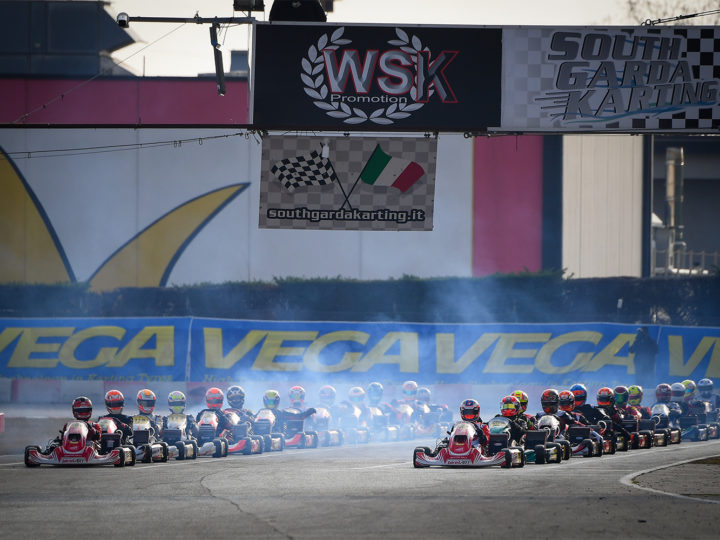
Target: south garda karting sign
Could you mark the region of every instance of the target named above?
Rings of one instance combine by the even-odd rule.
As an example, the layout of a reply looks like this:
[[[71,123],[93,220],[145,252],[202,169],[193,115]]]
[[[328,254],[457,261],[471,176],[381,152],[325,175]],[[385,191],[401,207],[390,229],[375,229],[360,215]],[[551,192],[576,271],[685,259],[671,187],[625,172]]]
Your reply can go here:
[[[609,131],[621,132],[654,131],[716,132],[720,125],[720,107],[718,103],[718,90],[720,86],[720,28],[716,27],[647,27],[580,28],[528,27],[503,29],[503,53],[502,131],[550,130],[555,131]]]
[[[260,228],[279,228],[302,229],[429,231],[433,229],[434,194],[437,142],[436,137],[296,137],[284,135],[263,137],[259,221]]]
[[[259,23],[255,25],[254,86],[252,94],[251,121],[254,126],[266,129],[394,131],[481,131],[500,124],[501,29],[404,26],[320,25],[277,23]]]

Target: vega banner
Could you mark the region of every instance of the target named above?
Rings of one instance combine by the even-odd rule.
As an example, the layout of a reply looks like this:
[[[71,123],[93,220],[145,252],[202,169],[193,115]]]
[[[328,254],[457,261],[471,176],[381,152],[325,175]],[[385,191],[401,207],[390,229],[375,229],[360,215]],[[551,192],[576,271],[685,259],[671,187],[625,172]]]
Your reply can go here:
[[[611,131],[622,132],[653,131],[716,132],[720,124],[718,93],[720,82],[720,27],[664,27],[645,26],[641,27],[587,28],[525,27],[503,29],[502,131]]]
[[[263,137],[259,222],[259,228],[423,231],[432,231],[437,142],[435,137],[297,137],[284,135]]]
[[[189,318],[54,319],[0,319],[0,378],[30,378],[121,381],[187,381]]]
[[[474,28],[380,25],[282,24],[256,23],[253,66],[254,84],[251,99],[251,124],[263,129],[395,131],[483,131],[489,126],[498,126],[500,122],[501,32],[500,28]]]

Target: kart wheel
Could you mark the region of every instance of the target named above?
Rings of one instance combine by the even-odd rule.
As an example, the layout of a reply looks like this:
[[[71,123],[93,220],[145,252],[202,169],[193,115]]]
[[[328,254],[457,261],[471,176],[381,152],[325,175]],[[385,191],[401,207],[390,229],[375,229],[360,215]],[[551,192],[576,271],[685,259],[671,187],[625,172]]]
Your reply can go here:
[[[535,464],[546,464],[546,455],[545,446],[541,445],[537,445],[534,447],[535,455]],[[558,447],[558,452],[562,451]]]
[[[242,454],[246,455],[250,455],[252,452],[252,439],[248,437],[244,437],[246,438],[240,439],[245,441],[245,445],[242,451]]]
[[[212,457],[216,458],[223,457],[223,445],[220,439],[215,439],[212,441],[215,448],[215,450]]]
[[[143,449],[143,455],[142,462],[145,463],[150,463],[152,460],[152,448],[149,444],[145,444],[140,447]]]
[[[646,441],[644,445],[642,446],[645,448],[650,448],[653,446],[654,440],[653,432],[645,430],[640,432],[641,435],[645,435],[646,437]]]
[[[602,457],[604,453],[604,449],[602,444],[597,444],[597,449],[595,452],[594,456],[597,457]],[[596,443],[593,439],[592,441],[594,446],[596,445]]]
[[[594,455],[594,451],[592,441],[589,439],[585,439],[581,442],[587,450],[587,451],[584,455],[584,457],[593,457]]]
[[[124,449],[125,447],[130,453],[130,460],[128,463],[126,460],[126,466],[135,466],[137,458],[136,453],[136,448],[132,445],[124,445]]]
[[[40,453],[40,447],[38,446],[28,446],[25,448],[24,455],[24,462],[27,468],[28,467],[38,467],[39,465],[38,463],[34,463],[29,460],[29,451],[31,450],[35,450]]]
[[[263,452],[265,443],[262,437],[258,436],[252,436],[251,439],[258,444],[258,451],[255,453],[262,454]]]
[[[309,448],[318,448],[319,442],[319,438],[318,433],[314,431],[307,432],[307,434],[311,436],[312,440],[311,444],[310,444]]]
[[[270,435],[264,435],[262,436],[264,443],[264,449],[263,447],[264,452],[268,452],[272,451],[272,439]]]
[[[124,467],[125,465],[125,452],[121,450],[119,453],[119,458],[118,462],[113,464],[116,467]]]
[[[520,448],[520,453],[519,451],[520,459],[520,464],[517,466],[520,468],[524,467],[526,463],[526,458],[525,453],[523,448]]]
[[[615,454],[617,449],[617,445],[615,440],[611,439],[610,442],[609,449],[607,453],[611,454],[611,455]]]
[[[184,460],[186,456],[186,447],[185,445],[181,440],[174,444],[178,451],[178,453],[176,457],[176,460]]]
[[[505,462],[500,466],[503,468],[511,468],[512,466],[512,455],[509,448],[504,448],[500,451],[504,452],[505,460]]]
[[[193,449],[193,454],[191,458],[193,460],[197,459],[199,452],[199,447],[196,441],[192,440],[190,443]]]
[[[227,440],[228,439],[222,438],[221,439],[223,446],[223,457],[226,457],[228,454],[229,444]]]
[[[167,462],[169,459],[169,445],[164,442],[159,443],[161,444],[162,449],[160,462]]]
[[[425,450],[425,448],[419,447],[417,447],[413,452],[413,464],[414,468],[425,468],[429,466],[422,464],[418,463],[416,456],[416,452]]]
[[[631,449],[635,450],[639,448],[639,435],[636,431],[631,434],[631,439],[630,443]]]
[[[569,460],[572,456],[572,447],[569,441],[563,440],[564,441],[559,441],[558,445],[559,444],[561,445],[562,449],[561,455],[563,460]]]

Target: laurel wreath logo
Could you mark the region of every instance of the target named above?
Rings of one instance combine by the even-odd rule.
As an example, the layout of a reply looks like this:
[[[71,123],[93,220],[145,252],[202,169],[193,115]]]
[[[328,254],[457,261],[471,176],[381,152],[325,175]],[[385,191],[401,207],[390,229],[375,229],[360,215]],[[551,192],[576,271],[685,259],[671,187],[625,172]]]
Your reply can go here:
[[[312,104],[325,111],[328,116],[339,119],[348,124],[359,124],[369,121],[376,124],[385,125],[393,124],[395,120],[399,120],[409,117],[411,113],[423,107],[426,103],[394,103],[386,107],[380,107],[369,113],[358,107],[351,107],[346,103],[328,101],[329,91],[325,81],[323,56],[321,51],[325,49],[337,50],[340,46],[350,44],[351,40],[342,38],[345,28],[341,26],[329,36],[325,34],[320,37],[315,45],[309,47],[307,56],[302,59],[301,64],[302,70],[301,79],[304,84],[304,92],[314,100]],[[394,28],[398,39],[389,40],[388,44],[399,47],[403,51],[409,54],[417,70],[417,53],[421,51],[430,51],[427,46],[423,47],[421,40],[416,36],[410,36],[400,28]],[[414,101],[417,97],[416,88],[411,88],[410,95]],[[434,94],[434,88],[430,87],[429,95]]]

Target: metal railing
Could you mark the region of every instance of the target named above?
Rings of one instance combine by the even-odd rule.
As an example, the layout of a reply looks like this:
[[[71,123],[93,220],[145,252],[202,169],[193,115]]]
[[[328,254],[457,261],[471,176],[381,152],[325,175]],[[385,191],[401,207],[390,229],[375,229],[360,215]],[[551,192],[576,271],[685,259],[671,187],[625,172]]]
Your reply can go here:
[[[652,263],[653,275],[706,275],[720,271],[720,252],[693,251],[691,250],[675,250],[669,254],[668,250],[654,250]]]

